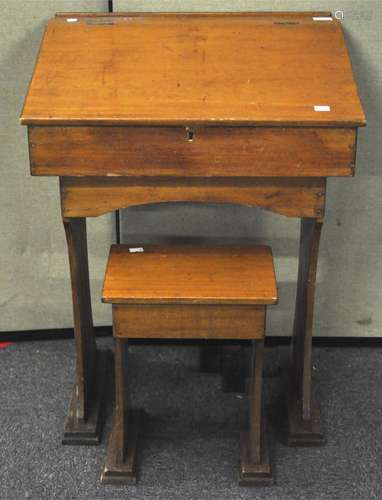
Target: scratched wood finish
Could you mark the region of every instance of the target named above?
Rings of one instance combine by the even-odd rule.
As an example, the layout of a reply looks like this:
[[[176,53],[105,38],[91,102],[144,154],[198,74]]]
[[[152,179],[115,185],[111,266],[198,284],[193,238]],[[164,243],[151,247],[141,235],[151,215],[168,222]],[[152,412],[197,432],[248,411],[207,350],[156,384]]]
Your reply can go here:
[[[129,248],[140,248],[142,245],[112,245],[107,266],[102,296],[104,303],[133,303],[168,304],[172,303],[181,304],[273,304],[277,302],[277,289],[271,249],[265,246],[245,247],[209,247],[177,246],[165,247],[157,245],[144,245],[144,252],[130,253]]]
[[[191,176],[202,177],[223,176],[227,177],[250,176],[299,176],[307,177],[340,176],[351,176],[355,165],[356,129],[321,128],[195,127],[191,130],[184,127],[53,127],[29,127],[29,134],[31,170],[32,175],[86,176]]]
[[[354,79],[341,25],[336,19],[326,23],[314,21],[311,13],[292,13],[288,15],[275,13],[217,14],[155,14],[141,13],[127,16],[78,17],[77,22],[69,22],[62,16],[50,20],[47,26],[21,118],[23,124],[179,124],[202,123],[268,125],[317,125],[358,126],[366,123]],[[315,112],[314,105],[331,105],[331,112]]]
[[[96,177],[89,178],[73,177],[61,177],[60,184],[62,213],[64,217],[95,217],[117,209],[137,205],[166,202],[187,202],[232,203],[261,207],[283,215],[294,217],[323,217],[325,208],[326,178],[235,178],[230,179],[224,178],[207,179],[203,178],[186,179],[140,178],[119,178]]]
[[[113,329],[115,337],[130,338],[158,338],[181,339],[261,339],[264,335],[264,306],[240,305],[234,305],[164,304],[152,305],[130,304],[113,305]]]

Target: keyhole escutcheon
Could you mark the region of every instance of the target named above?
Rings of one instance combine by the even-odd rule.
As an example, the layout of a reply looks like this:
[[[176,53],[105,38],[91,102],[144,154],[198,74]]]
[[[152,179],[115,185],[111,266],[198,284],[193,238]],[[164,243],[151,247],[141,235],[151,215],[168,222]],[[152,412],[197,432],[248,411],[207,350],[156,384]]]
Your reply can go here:
[[[188,142],[192,142],[194,139],[194,132],[192,128],[190,127],[186,127],[186,138]]]

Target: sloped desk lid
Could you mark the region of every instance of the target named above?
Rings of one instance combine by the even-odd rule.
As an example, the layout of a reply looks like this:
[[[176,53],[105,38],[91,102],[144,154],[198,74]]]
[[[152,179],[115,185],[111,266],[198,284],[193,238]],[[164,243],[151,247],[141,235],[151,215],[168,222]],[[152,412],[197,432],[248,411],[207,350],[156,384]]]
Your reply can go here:
[[[72,13],[58,16],[48,22],[21,117],[21,124],[113,125],[144,124],[172,125],[181,124],[300,126],[361,126],[366,123],[342,30],[341,24],[327,13],[150,14],[146,13],[102,15]]]

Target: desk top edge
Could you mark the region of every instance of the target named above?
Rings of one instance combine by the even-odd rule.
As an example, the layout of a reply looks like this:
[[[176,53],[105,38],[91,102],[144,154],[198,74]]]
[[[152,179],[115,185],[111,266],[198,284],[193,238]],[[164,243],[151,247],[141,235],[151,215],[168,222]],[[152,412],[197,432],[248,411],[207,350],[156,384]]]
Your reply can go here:
[[[331,119],[311,120],[273,120],[269,121],[250,119],[252,120],[234,119],[211,120],[199,119],[159,120],[156,118],[123,119],[117,118],[113,119],[111,118],[85,119],[78,117],[74,117],[70,119],[53,118],[49,117],[42,118],[40,117],[36,118],[22,114],[19,121],[21,125],[30,126],[43,126],[50,127],[62,126],[66,127],[77,126],[103,126],[107,127],[124,126],[134,126],[141,127],[150,126],[177,127],[181,126],[188,127],[202,127],[206,126],[223,127],[259,127],[280,128],[284,127],[305,128],[350,128],[365,127],[367,123],[365,115],[361,116],[357,120],[339,121]]]
[[[332,16],[332,12],[328,11],[218,11],[214,12],[208,11],[173,11],[169,12],[159,11],[155,12],[143,11],[121,11],[112,13],[106,12],[57,12],[51,20],[55,18],[79,17],[83,18],[92,17],[125,17],[148,16],[152,17],[183,16],[206,16],[211,17],[230,16],[241,17],[239,16],[274,17],[288,17],[292,16],[301,17],[327,17]]]

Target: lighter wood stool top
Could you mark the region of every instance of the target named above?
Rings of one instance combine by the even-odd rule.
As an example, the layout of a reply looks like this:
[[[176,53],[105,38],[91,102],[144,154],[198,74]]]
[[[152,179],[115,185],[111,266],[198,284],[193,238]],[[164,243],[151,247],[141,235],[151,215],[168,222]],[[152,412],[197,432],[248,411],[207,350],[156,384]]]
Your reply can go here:
[[[162,304],[170,303],[185,304],[250,304],[255,305],[274,304],[277,300],[277,289],[271,249],[265,246],[245,247],[208,247],[146,245],[142,248],[131,245],[112,245],[110,252],[102,294],[104,302],[118,304],[124,303],[137,304],[149,303]]]

